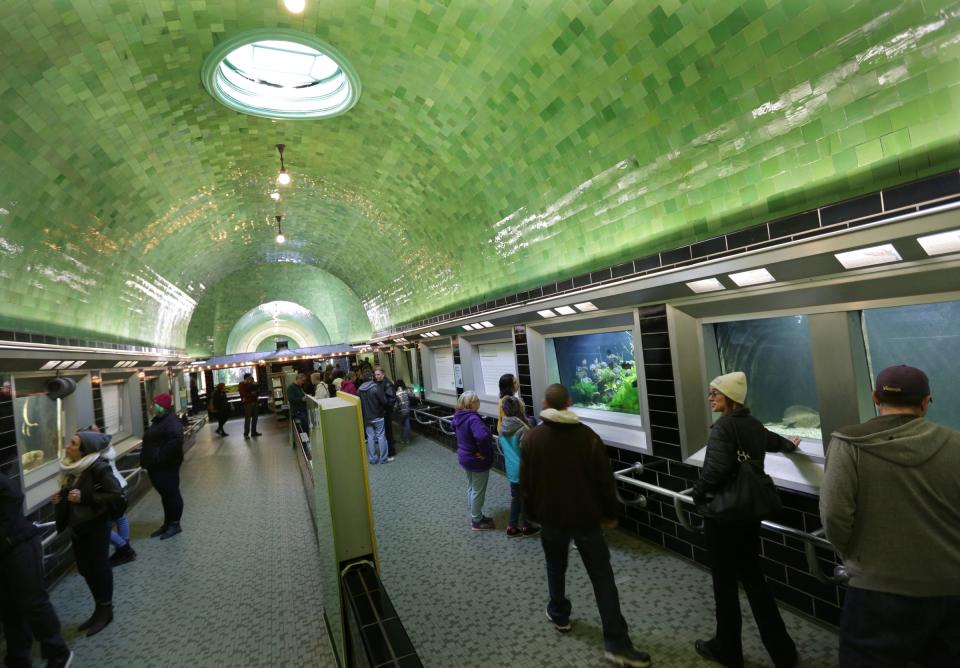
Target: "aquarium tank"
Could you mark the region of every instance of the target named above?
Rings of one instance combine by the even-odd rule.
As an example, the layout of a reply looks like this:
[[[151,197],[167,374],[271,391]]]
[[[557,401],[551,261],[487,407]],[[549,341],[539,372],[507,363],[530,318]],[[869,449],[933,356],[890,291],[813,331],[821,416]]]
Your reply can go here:
[[[75,397],[69,396],[64,399],[50,399],[46,393],[46,382],[52,377],[19,377],[5,391],[13,400],[14,421],[17,432],[16,436],[20,449],[22,472],[27,473],[44,465],[58,460],[65,435],[75,433],[76,427],[72,406]]]
[[[927,418],[955,429],[960,429],[960,411],[956,410],[955,398],[960,392],[960,360],[957,355],[960,345],[960,301],[936,303],[863,310],[862,326],[865,338],[872,384],[880,371],[890,366],[904,364],[922,369],[928,376],[931,394],[937,400],[929,405]]]
[[[794,435],[821,441],[819,405],[816,390],[807,317],[803,315],[792,316],[717,323],[714,328],[722,374],[740,370],[746,374],[748,387],[746,403],[752,414],[770,430],[785,436]]]
[[[637,372],[632,331],[621,331],[548,338],[546,342],[548,381],[561,383],[569,389],[574,407],[634,414],[640,413],[637,385]]]

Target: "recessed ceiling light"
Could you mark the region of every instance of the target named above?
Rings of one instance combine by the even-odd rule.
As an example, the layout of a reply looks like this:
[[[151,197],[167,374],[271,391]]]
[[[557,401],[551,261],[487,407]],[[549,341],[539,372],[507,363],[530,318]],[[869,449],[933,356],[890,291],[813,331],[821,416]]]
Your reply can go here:
[[[80,361],[78,361],[74,362],[71,368],[78,368],[82,366],[87,362],[83,360]]]
[[[305,0],[283,0],[285,8],[292,13],[298,14],[303,12],[306,4]]]
[[[833,254],[845,269],[851,269],[901,261],[901,257],[892,244],[882,244],[882,245]]]
[[[479,324],[485,328],[490,328],[494,327],[493,323],[488,321],[484,321]]]
[[[47,362],[39,368],[43,370],[51,369],[55,367],[60,364],[60,360],[52,360]]]
[[[738,287],[743,287],[766,283],[774,282],[775,278],[764,268],[760,268],[752,270],[730,274],[728,276]]]
[[[694,293],[705,293],[715,291],[724,290],[724,287],[716,277],[689,282],[685,283]]]
[[[960,251],[960,229],[917,238],[918,243],[922,246],[927,255],[933,256]]]
[[[474,327],[475,326],[471,325],[467,324],[469,325],[464,325],[461,327],[465,330],[469,331],[473,331]]]
[[[580,311],[585,312],[594,311],[599,309],[592,303],[588,301],[588,302],[577,303],[573,305]]]
[[[576,313],[576,312],[572,307],[568,306],[560,306],[553,309],[558,313],[562,315],[570,315]]]
[[[552,318],[558,315],[549,309],[545,310],[541,310],[537,312],[541,317],[546,318]]]

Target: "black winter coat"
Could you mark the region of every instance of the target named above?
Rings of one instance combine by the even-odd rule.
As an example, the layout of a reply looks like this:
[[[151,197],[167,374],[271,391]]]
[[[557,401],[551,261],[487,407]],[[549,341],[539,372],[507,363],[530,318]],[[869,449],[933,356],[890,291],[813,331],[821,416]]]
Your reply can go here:
[[[98,524],[109,520],[113,506],[123,497],[124,493],[109,463],[103,459],[99,459],[82,472],[71,484],[62,486],[60,490],[61,500],[54,508],[57,530],[62,532],[69,528],[77,535],[82,535]],[[73,489],[80,489],[81,499],[79,503],[68,502],[67,495]]]
[[[798,448],[790,441],[766,429],[761,422],[752,416],[746,407],[718,419],[711,428],[700,479],[693,485],[692,496],[699,505],[705,503],[724,487],[728,480],[737,475],[739,464],[737,457],[738,443],[762,471],[765,452],[793,452]]]
[[[0,472],[0,559],[15,546],[30,539],[38,533],[36,527],[23,516],[23,495],[18,485],[5,475]]]
[[[140,461],[141,466],[147,470],[168,469],[179,467],[183,460],[183,425],[175,413],[169,412],[161,416],[155,417],[143,436]]]

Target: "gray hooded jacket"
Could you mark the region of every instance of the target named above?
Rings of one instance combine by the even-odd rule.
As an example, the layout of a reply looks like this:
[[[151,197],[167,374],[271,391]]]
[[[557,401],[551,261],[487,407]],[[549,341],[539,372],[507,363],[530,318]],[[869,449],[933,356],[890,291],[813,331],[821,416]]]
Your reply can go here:
[[[829,445],[820,502],[821,515],[828,539],[838,548],[851,575],[850,585],[859,588],[911,596],[960,595],[960,433],[921,418],[901,415],[886,415],[834,432]]]

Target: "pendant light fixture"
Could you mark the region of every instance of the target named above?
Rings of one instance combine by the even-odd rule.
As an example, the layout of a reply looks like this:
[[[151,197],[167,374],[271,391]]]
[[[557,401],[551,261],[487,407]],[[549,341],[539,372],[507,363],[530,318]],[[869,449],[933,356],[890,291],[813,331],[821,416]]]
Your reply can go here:
[[[282,231],[281,225],[282,215],[276,215],[277,229],[276,241],[279,245],[285,243],[285,237]]]
[[[276,180],[279,185],[285,186],[290,184],[291,178],[285,167],[283,153],[284,155],[285,144],[276,144],[280,157],[280,163],[281,167]]]

